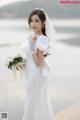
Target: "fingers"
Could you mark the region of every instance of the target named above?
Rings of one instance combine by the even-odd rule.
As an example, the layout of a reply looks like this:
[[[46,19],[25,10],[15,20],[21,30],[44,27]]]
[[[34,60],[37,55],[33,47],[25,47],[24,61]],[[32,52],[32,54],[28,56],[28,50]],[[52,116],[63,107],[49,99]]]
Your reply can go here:
[[[24,68],[25,67],[23,63],[23,65],[21,64],[17,65],[16,66],[16,70],[20,70]]]
[[[16,66],[16,70],[21,70],[21,67],[20,66]]]
[[[19,70],[18,66],[17,65],[16,70]]]

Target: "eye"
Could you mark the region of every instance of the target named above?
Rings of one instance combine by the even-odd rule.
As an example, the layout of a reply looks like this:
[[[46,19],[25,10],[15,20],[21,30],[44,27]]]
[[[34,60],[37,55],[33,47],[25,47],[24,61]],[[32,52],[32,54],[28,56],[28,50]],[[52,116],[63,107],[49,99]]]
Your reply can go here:
[[[34,22],[38,23],[40,21],[36,19],[32,20],[32,22]]]
[[[34,22],[38,23],[40,21],[38,20],[31,20],[30,23]]]
[[[35,22],[39,22],[39,20],[35,20]]]

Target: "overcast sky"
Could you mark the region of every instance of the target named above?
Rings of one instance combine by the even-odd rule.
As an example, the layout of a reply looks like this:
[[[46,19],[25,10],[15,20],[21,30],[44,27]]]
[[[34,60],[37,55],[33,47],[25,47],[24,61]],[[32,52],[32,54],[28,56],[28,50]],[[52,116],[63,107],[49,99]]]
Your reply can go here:
[[[0,6],[2,6],[6,4],[7,4],[18,1],[29,1],[27,0],[0,0]]]
[[[33,0],[0,0],[0,6],[5,6],[3,5],[7,4],[18,1],[31,1]],[[45,2],[47,1],[45,0],[36,0],[38,1],[34,0],[33,1],[38,2]],[[48,3],[49,0],[47,0]],[[53,0],[50,0],[51,1]]]

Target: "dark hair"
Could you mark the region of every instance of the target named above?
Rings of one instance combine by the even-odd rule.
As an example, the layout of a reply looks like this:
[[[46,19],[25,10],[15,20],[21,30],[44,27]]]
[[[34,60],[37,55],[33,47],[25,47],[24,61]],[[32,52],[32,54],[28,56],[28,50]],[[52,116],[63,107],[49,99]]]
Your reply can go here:
[[[44,10],[40,10],[37,9],[33,10],[30,14],[28,18],[28,23],[30,26],[31,18],[33,15],[38,15],[40,19],[42,22],[42,24],[45,20],[46,22],[46,16],[44,12],[42,11]],[[46,28],[45,24],[43,28],[42,26],[42,32],[46,37],[46,30],[45,26]]]

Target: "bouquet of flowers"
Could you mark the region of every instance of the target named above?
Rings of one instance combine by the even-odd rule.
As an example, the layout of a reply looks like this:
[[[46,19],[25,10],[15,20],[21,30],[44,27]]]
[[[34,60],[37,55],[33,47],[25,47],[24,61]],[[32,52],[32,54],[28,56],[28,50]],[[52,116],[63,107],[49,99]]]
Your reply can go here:
[[[25,59],[20,55],[19,54],[13,57],[10,57],[10,60],[8,60],[7,64],[6,64],[8,68],[9,69],[14,70],[12,69],[20,70],[17,68],[22,67],[20,68],[25,67],[26,63],[26,59]]]
[[[8,69],[12,70],[13,71],[14,79],[16,79],[16,76],[17,72],[15,71],[19,71],[20,72],[20,76],[23,69],[24,67],[25,69],[26,63],[26,59],[21,56],[19,53],[18,55],[17,55],[13,57],[8,57],[11,59],[8,60],[6,64]]]

